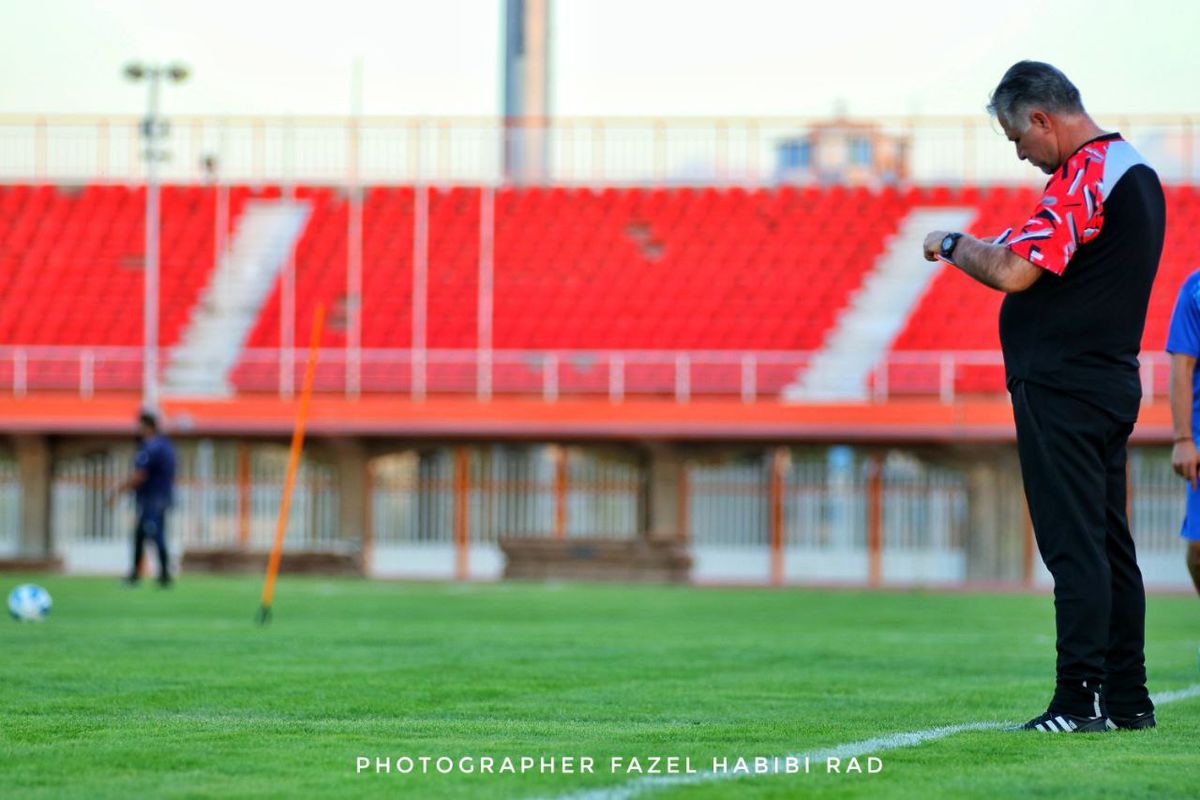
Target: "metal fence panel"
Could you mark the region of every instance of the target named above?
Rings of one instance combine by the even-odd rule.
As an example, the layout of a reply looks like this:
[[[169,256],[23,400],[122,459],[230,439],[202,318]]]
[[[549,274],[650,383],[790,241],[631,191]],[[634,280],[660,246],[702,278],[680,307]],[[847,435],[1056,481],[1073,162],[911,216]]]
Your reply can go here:
[[[371,518],[373,540],[378,543],[449,543],[453,535],[453,457],[448,449],[421,452],[407,451],[376,458],[371,467],[372,482],[370,496],[372,505]]]
[[[768,498],[769,464],[764,454],[754,454],[716,463],[692,461],[687,464],[688,514],[691,541],[697,545],[729,545],[743,547],[764,547],[768,542],[769,510]]]
[[[469,541],[494,543],[506,536],[548,535],[554,530],[555,510],[555,466],[554,455],[549,447],[505,444],[474,448],[470,452],[469,485]]]
[[[473,543],[494,543],[506,536],[543,536],[632,538],[641,530],[643,466],[632,456],[587,448],[549,445],[500,444],[468,447],[465,483],[456,486],[455,448],[396,453],[375,459],[371,469],[372,532],[377,543],[452,543],[458,520],[457,492],[464,492],[467,540]]]
[[[909,456],[892,451],[884,464],[884,498],[882,543],[885,550],[918,550],[957,551],[964,547],[968,515],[966,480],[961,471],[926,465]]]
[[[177,460],[176,502],[167,519],[168,535],[183,542],[184,548],[205,549],[243,547],[256,551],[268,551],[274,539],[288,454],[286,447],[269,445],[240,445],[235,442],[176,442]],[[123,542],[131,533],[136,512],[132,497],[127,495],[111,508],[106,501],[112,489],[131,473],[132,447],[119,447],[60,461],[55,465],[52,492],[52,528],[55,542],[67,545],[77,542],[94,544]],[[284,547],[289,550],[318,550],[345,547],[339,535],[339,495],[335,471],[328,465],[302,460],[297,476]],[[241,486],[238,465],[239,447],[249,447],[250,467],[247,486]]]
[[[629,454],[575,447],[566,449],[567,483],[567,513],[566,536],[574,537],[634,538],[640,530],[642,489],[644,476],[641,464]]]
[[[121,447],[88,454],[58,462],[55,466],[52,490],[52,536],[56,545],[68,546],[72,543],[105,544],[124,540],[132,531],[135,519],[135,506],[128,494],[113,505],[109,505],[108,498],[113,488],[128,475],[132,468],[133,448]],[[172,529],[173,520],[168,519],[168,532]]]
[[[1136,447],[1129,450],[1129,486],[1130,526],[1139,554],[1151,554],[1178,555],[1182,564],[1183,552],[1179,534],[1185,511],[1186,485],[1174,472],[1171,462],[1171,449],[1167,447]]]
[[[784,477],[784,545],[831,551],[865,550],[867,517],[866,510],[864,464],[855,450],[845,446],[834,446],[823,450],[791,452],[790,466]]]

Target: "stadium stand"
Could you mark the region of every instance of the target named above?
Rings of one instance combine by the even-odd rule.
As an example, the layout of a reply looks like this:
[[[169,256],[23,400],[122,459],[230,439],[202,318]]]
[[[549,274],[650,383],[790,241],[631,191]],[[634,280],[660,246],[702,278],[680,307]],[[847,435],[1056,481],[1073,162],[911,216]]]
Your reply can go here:
[[[144,251],[144,189],[121,186],[90,185],[82,188],[16,185],[0,187],[0,339],[8,343],[63,345],[136,345],[142,339],[142,259]],[[212,268],[214,224],[212,191],[199,187],[168,187],[162,193],[162,301],[161,334],[164,344],[174,343]]]
[[[945,268],[934,281],[892,347],[895,353],[933,352],[947,350],[993,352],[1000,350],[997,319],[1002,296],[975,283],[957,270]],[[1160,351],[1165,347],[1166,332],[1178,288],[1189,273],[1200,267],[1200,236],[1195,235],[1200,218],[1200,191],[1194,186],[1166,187],[1168,225],[1163,256],[1152,294],[1143,341],[1143,351]],[[980,210],[970,229],[977,236],[995,236],[1009,227],[1022,224],[1040,196],[1036,188],[1014,189],[1001,187],[959,195],[940,189],[913,204],[970,204]],[[959,365],[954,380],[958,391],[969,393],[992,393],[1004,391],[1003,369],[999,366]],[[909,366],[901,364],[889,368],[889,389],[894,392],[929,392],[937,383],[937,366]],[[1165,391],[1167,374],[1155,375],[1156,392]]]
[[[0,187],[0,343],[100,347],[138,345],[142,339],[142,261],[144,250],[145,189],[118,185],[89,185],[84,187],[12,185]],[[213,190],[195,186],[165,187],[161,197],[161,341],[168,346],[177,342],[192,307],[206,284],[213,263],[214,201]],[[35,362],[29,366],[31,380],[41,385],[78,386],[78,363]],[[133,363],[114,364],[98,376],[97,388],[105,388],[100,377],[119,385],[135,381],[140,367]]]
[[[906,193],[834,186],[826,189],[624,189],[508,188],[496,193],[494,346],[523,349],[810,350],[817,347],[851,292],[857,287],[909,206]],[[429,209],[429,347],[468,348],[476,346],[479,188],[433,189]],[[364,206],[364,348],[407,348],[411,342],[412,220],[414,197],[411,187],[369,189]],[[344,342],[344,331],[335,329],[344,304],[347,199],[328,190],[314,190],[314,216],[297,250],[297,330],[306,330],[317,302],[334,309],[335,330],[325,342],[334,347]],[[275,291],[248,343],[252,347],[275,347],[279,340],[280,292]],[[242,391],[274,387],[272,368],[242,363],[233,378]],[[499,368],[497,382],[512,385],[532,381],[532,367]],[[367,363],[365,385],[401,389],[403,382],[373,371]],[[841,245],[851,236],[856,247]]]
[[[494,347],[517,350],[686,350],[809,351],[817,348],[906,213],[918,206],[960,206],[978,209],[971,232],[989,236],[1022,221],[1038,197],[1036,188],[934,188],[874,191],[835,185],[822,188],[503,188],[496,195]],[[77,187],[13,185],[0,187],[0,343],[24,345],[139,345],[141,338],[144,191],[114,184]],[[413,187],[370,187],[364,194],[363,389],[370,391],[407,391],[408,369],[372,361],[371,353],[410,347],[414,198]],[[432,188],[429,198],[428,348],[467,349],[476,346],[480,188]],[[296,249],[296,331],[300,346],[319,302],[331,310],[324,346],[339,349],[345,342],[348,197],[342,189],[315,186],[296,189],[296,195],[312,204],[312,215]],[[168,186],[162,194],[162,343],[175,344],[212,271],[215,193],[211,187]],[[1000,298],[951,269],[941,270],[891,348],[899,356],[949,350],[997,352],[996,317]],[[1169,238],[1150,308],[1145,347],[1161,350],[1177,286],[1200,261],[1200,190],[1186,186],[1168,188]],[[887,374],[890,392],[928,393],[938,385],[937,364],[910,365],[900,357]],[[276,283],[245,346],[272,349],[280,343],[281,286]],[[957,392],[992,393],[1004,390],[999,366],[959,364],[953,377]],[[232,377],[240,392],[275,391],[278,366],[242,358]],[[536,388],[542,365],[497,364],[495,380],[499,389]],[[562,389],[603,387],[608,375],[582,363],[561,366]],[[248,199],[281,197],[279,186],[230,188],[230,231]],[[474,367],[442,364],[438,385],[471,389]],[[794,368],[762,369],[762,389],[768,392],[794,377]],[[670,386],[670,368],[660,366],[662,385]]]
[[[931,284],[893,344],[893,353],[937,352],[945,350],[995,352],[1000,348],[997,320],[1002,296],[982,286],[954,268],[943,268]],[[980,237],[995,237],[1007,228],[1022,223],[1036,202],[1039,193],[1033,188],[1009,189],[1001,187],[985,191],[952,192],[944,189],[932,191],[918,205],[960,205],[977,208],[977,214],[968,232]],[[938,366],[897,364],[888,369],[889,390],[893,392],[928,392],[938,385]],[[969,393],[992,393],[1004,390],[1003,368],[999,366],[959,365],[954,376],[956,390]]]

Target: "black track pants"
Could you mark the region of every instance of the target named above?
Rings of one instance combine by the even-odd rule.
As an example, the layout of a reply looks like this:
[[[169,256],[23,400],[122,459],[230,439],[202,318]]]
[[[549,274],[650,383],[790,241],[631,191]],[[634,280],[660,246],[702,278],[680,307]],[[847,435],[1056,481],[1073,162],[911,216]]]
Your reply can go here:
[[[1012,395],[1022,476],[1039,549],[1054,582],[1057,635],[1057,686],[1050,710],[1088,716],[1095,714],[1097,690],[1102,693],[1109,713],[1131,715],[1150,709],[1144,661],[1145,593],[1126,514],[1127,441],[1133,426],[1076,397],[1023,381],[1013,384]]]

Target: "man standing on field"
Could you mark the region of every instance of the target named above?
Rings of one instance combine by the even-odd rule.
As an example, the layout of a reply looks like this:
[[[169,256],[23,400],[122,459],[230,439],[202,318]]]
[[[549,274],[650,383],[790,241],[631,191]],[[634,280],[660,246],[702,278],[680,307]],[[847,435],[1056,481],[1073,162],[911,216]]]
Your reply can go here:
[[[1144,656],[1145,594],[1126,515],[1126,444],[1137,416],[1141,398],[1138,355],[1152,286],[1163,244],[1165,221],[1164,194],[1156,173],[1120,134],[1103,132],[1085,111],[1077,88],[1055,66],[1023,60],[1010,68],[992,94],[989,108],[1021,158],[1050,176],[1040,200],[1023,226],[988,242],[959,232],[933,231],[924,239],[925,258],[945,260],[986,286],[1006,293],[1000,312],[1000,335],[1013,407],[1024,487],[1040,552],[1054,580],[1057,633],[1057,683],[1047,710],[1021,727],[1044,732],[1100,732],[1114,728],[1148,728],[1157,724],[1147,689]]]
[[[1175,472],[1187,481],[1187,497],[1186,512],[1180,535],[1187,541],[1186,564],[1196,588],[1200,593],[1200,458],[1196,443],[1197,422],[1200,418],[1200,372],[1197,368],[1197,360],[1200,356],[1200,270],[1189,275],[1180,289],[1170,325],[1166,349],[1171,355],[1170,402],[1175,436],[1172,454],[1172,461]]]
[[[133,558],[130,572],[125,583],[135,587],[140,579],[140,568],[146,539],[152,540],[156,547],[159,564],[159,585],[164,588],[172,584],[165,530],[168,510],[172,507],[176,466],[176,456],[170,440],[160,432],[157,418],[152,412],[143,412],[138,419],[138,447],[134,460],[134,469],[130,477],[120,484],[113,494],[113,501],[123,492],[132,490],[136,494],[137,518],[133,535]]]

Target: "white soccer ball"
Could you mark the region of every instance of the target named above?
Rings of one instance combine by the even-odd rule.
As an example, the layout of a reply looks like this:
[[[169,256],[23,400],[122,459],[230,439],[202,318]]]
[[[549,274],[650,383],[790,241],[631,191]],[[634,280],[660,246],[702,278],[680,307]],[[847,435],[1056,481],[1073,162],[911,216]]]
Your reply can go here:
[[[42,621],[51,610],[52,602],[50,594],[42,587],[32,584],[23,584],[12,590],[8,597],[8,609],[11,616],[18,621],[29,622]]]

